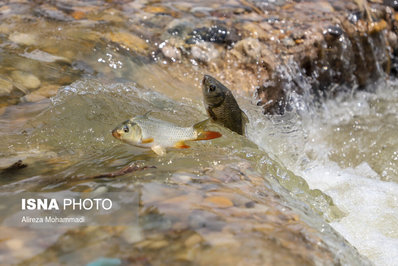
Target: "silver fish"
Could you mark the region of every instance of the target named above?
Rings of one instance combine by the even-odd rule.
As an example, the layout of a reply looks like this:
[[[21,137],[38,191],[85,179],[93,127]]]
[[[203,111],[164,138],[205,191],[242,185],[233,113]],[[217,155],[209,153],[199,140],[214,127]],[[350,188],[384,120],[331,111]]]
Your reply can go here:
[[[219,132],[209,131],[203,131],[202,129],[201,122],[191,127],[181,127],[171,123],[151,117],[147,114],[134,117],[122,123],[112,131],[112,135],[116,138],[124,142],[138,147],[149,148],[159,155],[164,155],[167,147],[172,147],[181,149],[190,147],[184,141],[193,140],[208,140],[220,137],[222,136]]]

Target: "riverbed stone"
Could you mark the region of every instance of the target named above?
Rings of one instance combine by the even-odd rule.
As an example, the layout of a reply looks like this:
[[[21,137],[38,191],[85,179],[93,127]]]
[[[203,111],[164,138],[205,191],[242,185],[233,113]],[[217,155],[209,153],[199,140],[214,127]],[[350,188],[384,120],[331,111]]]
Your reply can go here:
[[[167,44],[163,46],[162,46],[161,50],[164,56],[172,60],[173,61],[182,59],[181,58],[181,53],[179,49],[171,45]]]
[[[107,34],[107,37],[110,41],[118,43],[127,48],[132,50],[133,51],[143,54],[145,54],[148,49],[148,45],[144,40],[137,36],[133,34],[128,32],[121,31],[119,32],[111,32]]]
[[[198,72],[209,72],[226,78],[222,82],[228,81],[232,87],[255,96],[258,104],[265,113],[282,113],[291,108],[289,94],[294,93],[309,93],[315,95],[323,95],[337,85],[356,86],[363,90],[368,83],[390,73],[391,63],[391,51],[397,50],[397,43],[392,33],[396,34],[396,14],[391,10],[377,2],[339,1],[321,1],[315,5],[313,1],[299,1],[293,2],[281,1],[264,4],[262,2],[249,0],[244,2],[242,11],[230,13],[229,8],[214,7],[216,8],[195,6],[189,11],[203,14],[197,20],[201,24],[196,24],[190,31],[188,27],[179,27],[177,21],[172,21],[169,34],[161,34],[161,42],[167,41],[171,38],[185,40],[185,45],[176,46],[181,51],[181,60],[193,58],[192,64],[196,66],[198,61],[206,64],[198,64]],[[216,17],[223,13],[223,20],[207,19],[210,14]],[[172,50],[167,47],[164,52],[165,57]],[[180,72],[184,72],[186,66],[182,65]],[[185,47],[190,53],[184,53]]]
[[[41,81],[34,75],[30,73],[23,71],[16,70],[18,71],[13,71],[11,74],[11,76],[14,81],[15,82],[20,84],[27,89],[31,91],[32,91],[40,87],[41,83]]]
[[[233,204],[231,200],[225,197],[219,196],[212,196],[205,198],[205,200],[204,201],[211,204],[212,205],[218,208],[228,208],[233,206]]]
[[[21,85],[13,83],[13,82],[5,78],[0,78],[0,106],[5,105],[11,104],[15,104],[19,102],[21,97],[29,93],[29,91]]]
[[[0,97],[6,97],[10,96],[11,92],[13,88],[13,83],[5,79],[1,79],[0,77]]]
[[[136,243],[141,241],[144,240],[144,236],[141,228],[137,225],[130,225],[125,228],[126,229],[122,232],[122,236],[125,241],[130,244]]]
[[[37,39],[36,35],[35,35],[31,33],[21,33],[17,32],[10,35],[9,38],[11,41],[21,45],[24,45],[29,46],[37,44],[38,39]]]
[[[205,62],[209,62],[213,60],[219,56],[219,52],[218,51],[212,43],[204,42],[203,41],[198,43],[191,48],[191,51],[192,57],[200,61]]]
[[[43,96],[42,95],[30,93],[31,94],[28,94],[24,96],[20,99],[20,102],[24,103],[25,102],[38,102],[47,98]]]

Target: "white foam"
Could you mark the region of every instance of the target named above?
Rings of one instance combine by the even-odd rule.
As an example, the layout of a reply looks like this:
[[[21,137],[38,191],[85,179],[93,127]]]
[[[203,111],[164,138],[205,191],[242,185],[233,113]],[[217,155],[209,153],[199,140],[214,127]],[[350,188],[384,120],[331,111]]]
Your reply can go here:
[[[305,170],[298,173],[305,178],[311,188],[318,188],[333,198],[334,203],[348,215],[339,221],[334,221],[330,224],[364,255],[374,262],[377,265],[397,265],[398,259],[398,184],[369,178],[363,175],[363,169],[341,169],[336,163],[330,162],[326,165],[320,165]]]
[[[365,256],[377,265],[398,265],[398,183],[383,181],[377,172],[365,160],[354,168],[344,168],[329,158],[329,151],[339,152],[324,137],[331,132],[331,127],[346,123],[359,116],[365,119],[370,116],[397,115],[398,97],[398,90],[393,83],[388,86],[379,86],[375,93],[358,93],[355,97],[335,99],[324,103],[322,110],[317,110],[312,114],[305,114],[307,117],[294,118],[283,116],[279,118],[260,118],[252,112],[252,125],[249,129],[248,137],[266,151],[277,158],[289,169],[306,180],[311,189],[319,189],[330,196],[339,209],[347,215],[340,220],[331,221],[331,225]],[[375,125],[384,130],[395,130],[387,127],[383,119],[374,119]],[[383,108],[377,110],[373,109],[372,102],[379,99],[383,101]],[[398,151],[398,141],[388,144]],[[286,131],[285,128],[291,128],[291,132]],[[383,176],[384,180],[395,180],[386,178]],[[384,114],[379,112],[384,109]]]

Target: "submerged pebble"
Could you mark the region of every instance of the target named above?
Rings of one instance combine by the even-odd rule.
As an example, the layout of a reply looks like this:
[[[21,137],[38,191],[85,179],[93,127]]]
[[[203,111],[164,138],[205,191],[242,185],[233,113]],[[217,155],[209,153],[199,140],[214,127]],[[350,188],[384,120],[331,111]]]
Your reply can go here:
[[[35,50],[31,52],[26,52],[22,54],[21,55],[27,58],[28,58],[39,61],[48,63],[57,62],[62,63],[71,64],[71,61],[67,58],[60,56],[53,55],[43,51],[39,50]]]
[[[233,204],[231,200],[225,197],[219,196],[212,196],[205,198],[204,202],[210,203],[216,207],[219,208],[228,208],[233,206]]]
[[[141,228],[140,229],[139,225],[130,225],[123,231],[122,236],[122,237],[127,243],[131,244],[139,242],[143,240],[144,240],[144,235]]]
[[[174,61],[176,60],[180,60],[181,58],[181,53],[179,49],[173,46],[169,45],[166,45],[162,47],[161,50],[164,56]]]
[[[13,71],[11,74],[12,79],[17,83],[21,84],[22,86],[31,91],[36,89],[40,87],[41,83],[41,81],[34,75],[30,73],[23,71],[22,71],[16,70],[18,71]]]
[[[0,97],[6,97],[10,96],[11,92],[13,88],[13,83],[5,79],[0,78]]]
[[[36,45],[38,41],[36,35],[29,33],[19,33],[17,32],[10,35],[9,38],[12,42],[22,45],[23,45],[29,46]]]
[[[0,104],[4,104],[5,105],[10,104],[14,104],[19,102],[20,98],[21,97],[29,93],[23,86],[14,83],[6,79],[2,78],[0,78]]]
[[[184,245],[187,247],[191,247],[196,245],[202,242],[203,242],[203,237],[198,234],[194,233],[196,234],[193,234],[184,241]]]
[[[121,44],[121,45],[134,51],[143,54],[145,54],[149,47],[147,43],[144,40],[137,36],[131,33],[127,32],[111,32],[107,34],[107,38],[112,41]]]

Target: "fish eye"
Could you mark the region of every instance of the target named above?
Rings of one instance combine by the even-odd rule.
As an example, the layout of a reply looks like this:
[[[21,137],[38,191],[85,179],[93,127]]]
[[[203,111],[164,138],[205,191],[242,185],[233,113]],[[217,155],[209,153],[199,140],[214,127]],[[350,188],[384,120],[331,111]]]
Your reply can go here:
[[[123,131],[126,133],[130,132],[129,131],[129,129],[126,124],[123,128]]]
[[[216,86],[212,84],[209,86],[209,91],[212,92],[214,92],[216,90]]]

